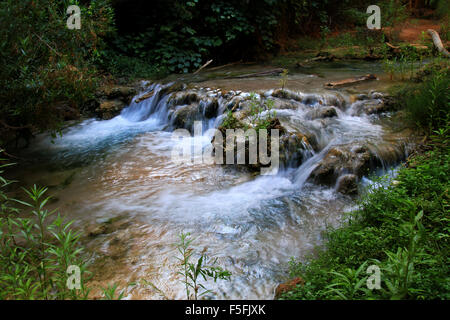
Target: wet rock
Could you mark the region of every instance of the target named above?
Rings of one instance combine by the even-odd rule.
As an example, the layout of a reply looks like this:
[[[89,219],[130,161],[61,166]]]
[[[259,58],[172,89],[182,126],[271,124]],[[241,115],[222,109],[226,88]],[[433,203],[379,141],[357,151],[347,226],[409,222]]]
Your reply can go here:
[[[274,99],[274,102],[273,109],[280,109],[278,110],[290,109],[294,110],[297,109],[297,106],[294,104],[287,101],[285,101],[278,99]]]
[[[338,178],[336,187],[336,191],[341,193],[343,194],[350,195],[357,194],[358,192],[358,185],[357,187],[358,177],[354,174],[345,174],[347,175],[343,175]]]
[[[384,95],[382,93],[373,91],[374,92],[370,92],[369,97],[370,95],[370,99],[383,99]]]
[[[109,100],[118,99],[122,101],[127,104],[129,104],[130,103],[133,96],[137,94],[137,88],[133,86],[106,86],[102,87],[97,91],[95,95],[97,99],[102,100]]]
[[[259,170],[263,167],[269,166],[271,165],[265,165],[261,163],[258,152],[254,155],[256,159],[255,163],[249,163],[250,155],[250,150],[249,137],[245,136],[245,144],[243,144],[243,149],[239,150],[237,148],[236,137],[232,146],[234,149],[234,157],[233,164],[250,170],[255,172]],[[236,118],[235,118],[233,113],[234,120],[231,126],[223,127],[225,126],[219,126],[218,130],[222,133],[223,140],[222,143],[223,143],[220,147],[220,142],[216,142],[214,136],[211,142],[213,146],[213,155],[220,149],[223,153],[223,159],[225,162],[227,150],[226,131],[228,129],[241,129],[245,135],[245,124]],[[271,134],[273,129],[277,129],[280,137],[287,133],[285,129],[281,124],[278,118],[272,118],[267,127],[267,153],[270,158],[271,154]],[[245,156],[245,164],[238,164],[238,154],[241,153]],[[257,135],[259,134],[257,130]]]
[[[99,224],[97,225],[92,225],[88,227],[86,232],[89,237],[96,237],[103,234],[107,234],[107,232],[108,228],[106,224]]]
[[[108,100],[106,101],[102,101],[99,106],[96,110],[96,112],[102,119],[107,120],[108,120],[118,115],[126,105],[122,100]]]
[[[307,152],[311,153],[313,149],[307,137],[301,133],[295,132],[287,132],[280,137],[279,153],[280,159],[280,163],[287,167],[297,167],[304,161],[304,157]]]
[[[356,96],[356,100],[368,100],[369,98],[370,97],[366,94],[359,94]]]
[[[195,104],[188,105],[182,106],[176,109],[171,116],[171,124],[174,129],[178,128],[182,128],[187,129],[192,132],[193,128],[194,122],[202,120],[202,114],[199,109],[199,105]]]
[[[355,102],[352,106],[353,110],[352,114],[355,115],[360,116],[364,114],[370,115],[393,111],[395,110],[395,102],[392,98],[386,97],[382,99],[370,100],[364,100]]]
[[[195,103],[200,101],[200,99],[197,93],[193,91],[181,91],[183,92],[178,92],[176,93],[172,96],[171,97],[169,101],[172,106],[187,105]]]
[[[302,97],[296,93],[289,90],[282,89],[278,89],[273,91],[272,96],[275,97],[285,99],[290,99],[298,101],[302,101]]]
[[[86,234],[90,237],[96,237],[100,235],[110,234],[116,231],[124,229],[130,226],[130,221],[124,216],[120,216],[112,218],[103,221],[103,222],[90,225],[86,228]]]
[[[182,83],[178,82],[174,82],[176,83],[170,84],[166,86],[160,90],[160,95],[163,96],[172,93],[181,91],[185,89],[186,87],[186,85]]]
[[[95,99],[87,104],[82,108],[83,113],[89,116],[93,114],[105,120],[110,119],[114,117],[119,114],[123,108],[130,104],[132,99],[137,93],[137,88],[133,86],[103,86],[97,91],[95,95]]]
[[[230,102],[226,105],[226,109],[227,111],[230,110],[233,112],[239,109],[240,108],[240,104],[244,99],[244,98],[240,96],[236,96],[232,98]]]
[[[318,182],[324,184],[332,185],[339,175],[349,173],[354,174],[359,177],[366,173],[370,166],[370,163],[373,158],[373,156],[367,147],[359,145],[341,145],[331,148],[313,171],[311,176]]]
[[[302,287],[305,283],[303,279],[299,277],[298,277],[289,281],[278,285],[276,289],[275,290],[275,299],[279,299],[281,296],[283,294],[293,290],[299,285],[302,285]]]
[[[217,116],[218,108],[219,108],[219,104],[217,99],[212,99],[214,100],[208,100],[208,101],[204,103],[203,109],[203,113],[205,117],[209,119]]]
[[[337,113],[336,109],[333,107],[328,107],[324,108],[319,108],[312,110],[305,115],[306,118],[309,119],[313,120],[316,119],[320,119],[336,117],[338,116]]]

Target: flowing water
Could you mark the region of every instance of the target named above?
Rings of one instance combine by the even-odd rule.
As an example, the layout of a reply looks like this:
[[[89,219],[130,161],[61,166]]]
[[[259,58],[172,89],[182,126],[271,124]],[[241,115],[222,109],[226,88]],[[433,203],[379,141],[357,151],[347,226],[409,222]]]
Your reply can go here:
[[[213,291],[207,298],[222,299],[272,299],[276,285],[287,276],[287,263],[291,257],[302,258],[321,242],[321,234],[328,226],[338,226],[343,213],[355,207],[350,197],[336,193],[333,186],[321,186],[307,179],[330,148],[337,144],[363,142],[379,149],[381,163],[386,166],[398,163],[382,155],[385,148],[381,147],[390,136],[391,128],[379,117],[358,114],[358,101],[354,101],[350,93],[329,91],[318,88],[316,84],[302,85],[292,91],[302,98],[291,102],[289,109],[278,105],[277,114],[285,127],[309,133],[316,141],[316,147],[303,150],[301,163],[288,163],[274,176],[256,176],[244,170],[235,170],[232,166],[192,163],[175,164],[171,160],[171,152],[178,142],[172,139],[173,119],[181,106],[170,106],[170,94],[158,94],[163,85],[153,84],[145,88],[143,93],[153,90],[155,95],[139,103],[133,103],[118,116],[110,120],[102,121],[92,119],[67,127],[62,137],[53,138],[42,134],[26,155],[30,163],[15,172],[15,178],[26,184],[36,183],[49,186],[49,193],[55,197],[51,206],[77,222],[74,224],[87,232],[100,225],[106,225],[107,229],[99,235],[83,238],[91,257],[94,276],[89,286],[104,286],[116,282],[125,289],[127,298],[134,299],[185,298],[185,293],[177,275],[177,252],[174,246],[181,232],[190,232],[195,239],[193,246],[200,253],[205,247],[208,255],[217,259],[218,264],[232,272],[231,281],[208,282],[206,286]],[[198,84],[197,92],[206,99],[217,98],[219,102],[217,114],[209,119],[202,117],[204,130],[217,127],[223,118],[222,113],[229,102],[237,96],[246,97],[247,93],[238,91],[239,87],[248,88],[250,81],[254,89],[262,82],[260,96],[270,96],[278,80],[270,78],[216,83],[216,87],[230,87],[225,90],[205,88],[214,87],[213,83]],[[331,105],[336,107],[338,116],[330,119],[311,119],[309,111]],[[200,135],[188,141],[204,146],[210,142],[210,136]],[[300,75],[292,81],[310,81],[307,76]],[[403,157],[405,151],[389,150],[384,153],[400,152]],[[155,290],[151,283],[161,290]]]

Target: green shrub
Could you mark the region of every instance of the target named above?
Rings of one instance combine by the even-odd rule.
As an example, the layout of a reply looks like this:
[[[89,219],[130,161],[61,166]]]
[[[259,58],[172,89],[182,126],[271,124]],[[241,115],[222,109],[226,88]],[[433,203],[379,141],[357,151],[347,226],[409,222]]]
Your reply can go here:
[[[31,1],[25,0],[19,1],[7,0],[0,2],[0,63],[2,67],[0,71],[0,99],[2,103],[0,108],[1,132],[5,129],[34,127],[40,129],[50,129],[57,130],[67,108],[77,109],[78,106],[92,97],[99,79],[95,71],[94,63],[101,55],[104,45],[102,38],[112,31],[113,13],[107,0],[94,0],[87,2],[86,6],[80,4],[82,20],[81,30],[69,30],[66,25],[66,8],[77,1],[57,1],[49,0]]]
[[[9,198],[3,190],[12,182],[0,177],[1,184],[0,195],[1,206],[0,219],[0,299],[86,299],[89,291],[84,284],[87,275],[86,262],[82,254],[83,250],[79,242],[80,234],[74,231],[71,226],[73,221],[65,222],[61,216],[53,211],[46,210],[45,206],[51,197],[44,197],[47,189],[34,186],[29,190],[25,190],[31,202],[20,201]],[[68,277],[67,270],[72,264],[80,268],[80,288],[68,289],[67,283]],[[14,204],[18,202],[23,205],[31,211],[31,217],[26,217]],[[2,169],[8,165],[1,165]]]
[[[417,125],[429,134],[433,129],[437,129],[447,126],[449,121],[450,91],[450,74],[447,69],[432,71],[431,75],[425,78],[424,81],[416,85],[408,84],[398,95],[400,103],[405,109],[413,123]]]

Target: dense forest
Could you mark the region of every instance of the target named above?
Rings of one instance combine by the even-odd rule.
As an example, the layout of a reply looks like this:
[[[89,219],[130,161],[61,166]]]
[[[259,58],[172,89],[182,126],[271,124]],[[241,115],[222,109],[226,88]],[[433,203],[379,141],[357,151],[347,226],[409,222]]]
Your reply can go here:
[[[57,196],[53,203],[48,194],[62,190],[87,173],[79,170],[98,162],[118,175],[111,185],[126,179],[116,172],[106,148],[116,151],[113,138],[93,151],[71,155],[78,144],[62,151],[61,162],[55,166],[52,145],[47,146],[48,176],[64,167],[71,174],[54,188],[39,187],[45,179],[24,185],[26,193],[19,197],[9,172],[13,162],[31,178],[34,168],[27,153],[47,134],[52,143],[70,133],[71,126],[105,123],[134,111],[144,124],[135,128],[133,134],[144,134],[150,111],[136,112],[141,101],[154,101],[149,110],[155,112],[161,103],[167,103],[169,121],[162,130],[184,128],[193,132],[193,120],[221,120],[219,129],[281,129],[287,144],[281,147],[285,158],[296,158],[287,165],[310,173],[305,179],[313,179],[322,188],[341,191],[347,197],[327,211],[342,211],[338,204],[348,201],[358,207],[345,217],[345,223],[319,229],[323,243],[314,243],[315,249],[286,261],[276,271],[285,270],[275,290],[275,299],[449,299],[449,137],[450,133],[449,4],[447,0],[378,0],[381,16],[381,28],[373,30],[367,28],[367,7],[374,1],[338,0],[310,1],[300,0],[5,0],[0,2],[0,98],[1,202],[0,225],[0,299],[92,299],[89,283],[90,263],[84,254],[89,238],[99,248],[98,238],[125,228],[118,217],[109,217],[93,230],[86,228],[88,236],[46,206],[55,204],[64,206]],[[180,232],[176,251],[181,255],[182,292],[185,299],[198,299],[211,293],[199,281],[227,281],[234,276],[224,262],[194,251],[189,232]],[[372,150],[368,142],[357,151],[345,149],[352,141],[335,146],[327,134],[337,136],[339,123],[316,132],[317,127],[334,118],[351,116],[374,125],[372,135],[389,126],[399,129]],[[271,91],[232,96],[241,88],[203,92],[194,86],[203,82],[205,87],[241,85],[263,90],[270,83]],[[367,266],[379,265],[383,273],[383,284],[380,290],[366,289]],[[82,265],[83,285],[73,290],[66,288],[67,270],[69,265]],[[107,299],[123,298],[126,285],[95,279],[108,285],[101,288],[101,297]],[[381,149],[400,128],[415,145],[406,151],[406,141]],[[80,7],[81,29],[69,29],[67,23],[72,14],[66,10],[71,4]],[[306,108],[301,123],[280,121],[294,108]],[[307,90],[319,82],[332,89],[353,85],[370,85],[341,91]],[[296,205],[294,196],[288,203],[268,204],[270,212]],[[395,176],[369,176],[381,168],[396,168]],[[110,128],[104,126],[85,139],[94,141]],[[370,87],[375,72],[362,72],[375,69],[383,85]],[[165,291],[148,281],[146,285],[166,299]],[[358,182],[342,185],[344,174]],[[361,183],[369,178],[374,181],[361,192]],[[141,87],[143,79],[151,83],[144,95]],[[252,201],[260,196],[250,196],[244,197],[237,203]],[[364,134],[344,131],[356,140]],[[114,128],[117,139],[122,139],[122,128]],[[314,167],[300,167],[316,157]],[[162,176],[178,175],[164,173],[164,167],[158,163]],[[226,180],[222,185],[231,186],[238,183]],[[368,100],[367,106],[350,114]],[[219,173],[227,180],[233,174]],[[171,201],[183,201],[184,195]],[[251,85],[241,79],[251,79]]]

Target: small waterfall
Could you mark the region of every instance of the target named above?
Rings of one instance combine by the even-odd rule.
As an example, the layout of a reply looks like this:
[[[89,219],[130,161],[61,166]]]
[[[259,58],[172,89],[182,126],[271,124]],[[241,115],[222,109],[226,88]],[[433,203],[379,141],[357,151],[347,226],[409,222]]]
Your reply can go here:
[[[294,181],[295,185],[301,190],[313,171],[318,165],[320,160],[322,160],[331,147],[331,142],[328,146],[318,153],[313,155],[307,160],[298,167],[295,172]]]
[[[346,93],[323,91],[312,93],[274,90],[258,91],[259,98],[275,100],[273,109],[286,133],[282,136],[284,165],[274,176],[256,176],[244,170],[234,170],[235,166],[228,167],[195,162],[173,163],[171,153],[176,144],[170,135],[173,130],[182,128],[198,134],[193,121],[201,121],[203,132],[183,142],[193,147],[210,145],[211,137],[204,133],[209,129],[219,127],[229,110],[245,121],[249,94],[244,92],[182,86],[170,83],[147,85],[117,117],[102,121],[91,119],[70,127],[52,143],[48,136],[42,135],[35,148],[40,150],[36,166],[24,166],[24,176],[31,181],[38,181],[37,177],[51,177],[39,183],[53,186],[52,191],[58,199],[55,204],[66,214],[80,222],[81,227],[121,216],[126,222],[113,232],[89,239],[103,258],[126,251],[126,259],[104,259],[113,262],[107,267],[100,263],[100,270],[109,281],[117,275],[129,275],[135,279],[144,278],[171,288],[171,298],[184,291],[174,281],[173,246],[181,232],[191,232],[195,237],[196,253],[208,247],[208,254],[218,258],[220,265],[234,273],[231,282],[212,284],[218,298],[271,298],[280,272],[280,262],[288,261],[291,256],[302,257],[321,241],[320,234],[328,225],[338,225],[341,213],[352,207],[349,198],[340,196],[335,191],[336,176],[331,184],[307,183],[325,163],[330,165],[330,175],[349,174],[356,164],[373,168],[394,166],[409,150],[402,137],[387,133],[388,129],[373,113],[367,115],[365,108],[380,103],[374,99],[353,101]],[[60,187],[68,172],[73,175],[73,181],[68,186]],[[364,184],[374,183],[364,175],[357,180]],[[60,162],[59,170],[42,166]],[[146,290],[142,297],[159,298]]]

